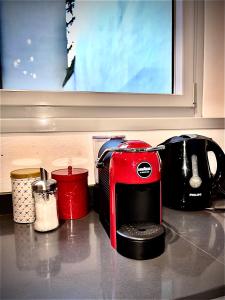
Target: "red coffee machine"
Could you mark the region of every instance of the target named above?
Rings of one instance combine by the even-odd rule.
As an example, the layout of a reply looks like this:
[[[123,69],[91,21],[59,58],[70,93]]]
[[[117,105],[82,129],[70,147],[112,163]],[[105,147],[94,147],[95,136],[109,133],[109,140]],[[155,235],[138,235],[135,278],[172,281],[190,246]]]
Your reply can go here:
[[[116,249],[121,255],[135,259],[148,259],[158,256],[163,253],[165,246],[165,230],[162,224],[162,214],[160,172],[160,161],[157,151],[164,149],[164,145],[153,148],[147,143],[140,141],[123,141],[120,139],[111,139],[102,146],[99,151],[97,165],[99,172],[99,181],[98,185],[99,191],[99,212],[100,220],[104,227],[110,238],[112,247]]]

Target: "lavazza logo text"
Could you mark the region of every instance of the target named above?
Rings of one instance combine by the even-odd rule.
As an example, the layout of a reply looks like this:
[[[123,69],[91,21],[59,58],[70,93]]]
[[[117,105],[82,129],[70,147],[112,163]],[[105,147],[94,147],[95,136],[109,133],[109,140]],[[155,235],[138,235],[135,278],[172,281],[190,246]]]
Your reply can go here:
[[[142,178],[146,178],[150,176],[152,172],[152,168],[150,164],[147,162],[141,162],[137,167],[137,172],[138,176],[140,176]]]

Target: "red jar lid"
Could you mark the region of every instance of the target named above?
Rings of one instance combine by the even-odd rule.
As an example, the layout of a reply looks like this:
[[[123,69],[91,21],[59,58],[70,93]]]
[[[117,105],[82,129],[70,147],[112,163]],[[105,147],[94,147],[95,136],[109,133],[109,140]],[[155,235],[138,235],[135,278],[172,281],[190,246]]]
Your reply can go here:
[[[67,166],[69,167],[65,169],[61,169],[55,170],[51,172],[52,178],[53,178],[58,181],[62,180],[63,181],[74,181],[84,179],[86,179],[88,175],[88,171],[87,169],[79,168],[72,168],[71,166]]]

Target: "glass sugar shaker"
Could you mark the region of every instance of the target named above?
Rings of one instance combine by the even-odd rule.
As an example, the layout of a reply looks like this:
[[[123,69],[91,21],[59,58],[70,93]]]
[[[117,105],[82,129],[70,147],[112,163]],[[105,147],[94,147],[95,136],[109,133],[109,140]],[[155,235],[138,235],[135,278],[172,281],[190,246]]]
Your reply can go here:
[[[40,169],[41,175],[41,180],[37,180],[32,184],[32,188],[33,196],[35,204],[36,219],[34,223],[34,228],[36,231],[43,232],[51,231],[59,226],[58,214],[57,209],[57,184],[56,180],[52,179],[47,179],[47,171],[42,168]]]

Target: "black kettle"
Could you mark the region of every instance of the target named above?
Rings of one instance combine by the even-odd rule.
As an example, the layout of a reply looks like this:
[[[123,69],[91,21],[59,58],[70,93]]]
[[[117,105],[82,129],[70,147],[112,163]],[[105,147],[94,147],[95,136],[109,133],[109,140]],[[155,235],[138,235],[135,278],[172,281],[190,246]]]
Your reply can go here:
[[[173,137],[160,144],[165,146],[165,150],[160,153],[160,155],[162,162],[161,177],[162,191],[162,201],[165,206],[176,209],[183,210],[200,210],[211,206],[212,202],[212,191],[219,183],[225,175],[225,155],[219,145],[211,139],[207,137],[198,135],[183,135]],[[217,162],[217,169],[215,174],[212,174],[208,159],[208,152],[210,151],[214,152]]]

